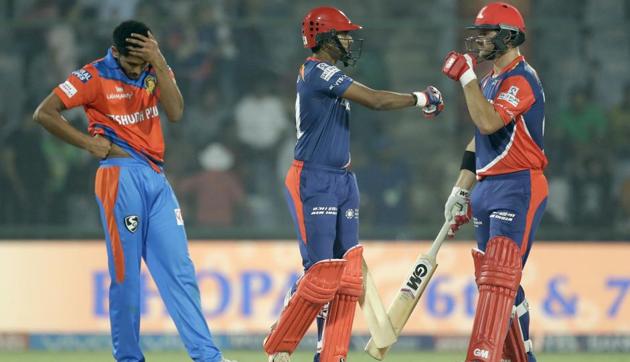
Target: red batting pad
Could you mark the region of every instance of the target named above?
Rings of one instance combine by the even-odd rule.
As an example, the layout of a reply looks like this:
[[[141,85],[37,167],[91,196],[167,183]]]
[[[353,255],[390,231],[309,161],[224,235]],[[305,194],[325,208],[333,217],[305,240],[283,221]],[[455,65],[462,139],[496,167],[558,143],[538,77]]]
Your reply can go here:
[[[509,328],[503,349],[503,360],[511,362],[528,362],[525,346],[518,315],[514,312],[512,316]]]
[[[293,352],[301,340],[322,306],[332,300],[340,284],[340,280],[347,261],[339,259],[332,259],[318,262],[313,265],[299,282],[296,292],[291,297],[287,305],[281,314],[277,323],[263,343],[264,350],[269,355],[279,352]]]
[[[343,258],[347,261],[345,270],[341,278],[340,286],[334,298],[329,307],[329,312],[324,331],[323,340],[323,347],[320,356],[320,362],[334,362],[345,361],[347,357],[353,322],[357,302],[363,292],[362,256],[363,248],[361,245],[357,245],[346,252]]]
[[[499,236],[491,239],[488,243],[480,268],[478,280],[479,295],[475,318],[468,350],[466,361],[499,362],[501,358],[503,346],[508,330],[508,324],[522,272],[520,251],[516,243],[507,237]]]

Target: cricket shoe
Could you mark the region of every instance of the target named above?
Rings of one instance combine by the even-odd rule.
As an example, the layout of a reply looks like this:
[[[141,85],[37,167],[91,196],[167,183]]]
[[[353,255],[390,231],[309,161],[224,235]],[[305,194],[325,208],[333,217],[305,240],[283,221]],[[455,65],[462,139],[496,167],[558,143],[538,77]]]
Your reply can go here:
[[[269,356],[269,362],[289,362],[291,361],[289,353],[285,352],[279,352]]]

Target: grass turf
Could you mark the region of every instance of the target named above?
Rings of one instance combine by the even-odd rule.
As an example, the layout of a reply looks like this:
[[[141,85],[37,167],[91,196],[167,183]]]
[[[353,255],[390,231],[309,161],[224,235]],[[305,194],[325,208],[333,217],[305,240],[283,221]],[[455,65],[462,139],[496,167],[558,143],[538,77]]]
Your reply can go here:
[[[0,352],[0,362],[109,362],[113,361],[111,354],[104,352],[44,352],[31,351],[27,352]],[[565,353],[537,354],[538,362],[630,362],[630,354],[609,354]],[[406,353],[400,352],[393,352],[386,357],[386,362],[461,362],[464,358],[464,353],[443,353],[421,352]],[[146,353],[147,362],[180,362],[190,361],[186,354],[173,352],[164,352],[160,353]],[[267,362],[265,355],[259,352],[244,351],[227,351],[224,357],[243,362]],[[373,362],[377,361],[366,354],[361,352],[353,352],[348,357],[348,362]],[[312,362],[312,353],[299,352],[293,355],[292,362]]]

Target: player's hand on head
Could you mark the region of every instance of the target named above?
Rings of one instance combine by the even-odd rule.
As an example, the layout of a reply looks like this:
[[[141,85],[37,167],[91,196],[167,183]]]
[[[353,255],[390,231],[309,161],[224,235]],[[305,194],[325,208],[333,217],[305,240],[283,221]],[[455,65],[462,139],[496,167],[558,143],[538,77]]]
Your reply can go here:
[[[112,147],[112,143],[107,139],[98,135],[94,135],[91,139],[87,146],[87,150],[94,156],[100,159],[104,159],[108,156],[111,151]]]
[[[452,238],[461,226],[469,222],[472,217],[472,210],[470,206],[470,194],[468,190],[456,186],[453,189],[445,205],[444,210],[445,221],[450,224],[450,228],[447,234],[449,238]]]
[[[432,86],[428,86],[423,92],[427,98],[426,105],[422,108],[423,116],[428,119],[433,118],[437,115],[444,110],[444,100],[442,95],[440,91],[436,87]]]
[[[165,65],[165,60],[159,48],[159,44],[151,32],[148,32],[148,37],[141,34],[133,33],[126,40],[130,45],[126,46],[130,55],[139,57],[154,66],[159,66],[162,61]]]
[[[476,58],[468,54],[462,54],[451,50],[447,55],[444,61],[442,72],[450,78],[456,81],[460,81],[462,86],[466,86],[469,82],[476,79],[476,75],[474,72],[474,68],[476,65]]]

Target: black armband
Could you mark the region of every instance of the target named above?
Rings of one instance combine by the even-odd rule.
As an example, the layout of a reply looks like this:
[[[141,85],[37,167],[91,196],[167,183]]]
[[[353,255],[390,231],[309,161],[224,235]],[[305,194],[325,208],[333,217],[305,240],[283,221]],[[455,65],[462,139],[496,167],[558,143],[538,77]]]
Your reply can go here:
[[[465,169],[470,171],[474,173],[476,173],[476,167],[475,152],[470,151],[466,150],[463,155],[460,169],[463,170]]]

